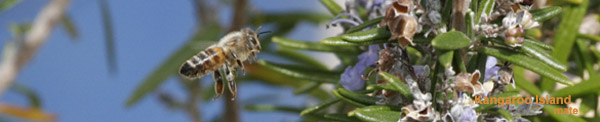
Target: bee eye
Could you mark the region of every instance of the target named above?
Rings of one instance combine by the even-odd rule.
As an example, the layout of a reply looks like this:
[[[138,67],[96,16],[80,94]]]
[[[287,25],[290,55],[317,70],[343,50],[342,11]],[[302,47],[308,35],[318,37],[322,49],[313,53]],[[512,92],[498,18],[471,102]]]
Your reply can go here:
[[[250,42],[254,45],[255,45],[259,44],[257,43],[257,39],[256,39],[253,37],[249,37]]]
[[[534,0],[524,0],[518,4],[526,6],[531,6],[534,2]]]

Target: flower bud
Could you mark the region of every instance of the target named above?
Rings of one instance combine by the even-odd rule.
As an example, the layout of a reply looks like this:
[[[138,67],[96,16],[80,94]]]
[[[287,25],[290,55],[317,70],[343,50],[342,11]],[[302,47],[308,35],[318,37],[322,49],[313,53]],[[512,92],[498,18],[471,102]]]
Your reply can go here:
[[[529,29],[534,28],[539,26],[539,23],[537,21],[533,20],[533,16],[532,15],[529,11],[525,10],[522,10],[518,12],[522,12],[522,14],[521,23],[518,24],[520,24],[522,28],[527,29]]]

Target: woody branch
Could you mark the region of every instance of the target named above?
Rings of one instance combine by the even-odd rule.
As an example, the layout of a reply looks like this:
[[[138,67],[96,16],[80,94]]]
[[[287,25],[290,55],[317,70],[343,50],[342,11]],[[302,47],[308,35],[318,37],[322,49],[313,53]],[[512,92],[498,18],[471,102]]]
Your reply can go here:
[[[4,55],[3,60],[0,64],[0,94],[13,83],[13,82],[21,68],[30,61],[37,51],[39,47],[43,44],[50,34],[53,27],[59,20],[63,14],[70,1],[71,0],[51,0],[48,5],[43,8],[37,16],[32,25],[30,30],[26,33],[23,39],[18,39],[14,42],[9,43],[4,49]]]

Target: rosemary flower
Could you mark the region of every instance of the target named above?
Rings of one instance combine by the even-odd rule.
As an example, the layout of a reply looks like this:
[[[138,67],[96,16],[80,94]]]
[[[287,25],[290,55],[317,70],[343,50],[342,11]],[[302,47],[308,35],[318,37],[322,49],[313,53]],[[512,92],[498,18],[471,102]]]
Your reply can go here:
[[[368,51],[361,54],[358,57],[359,60],[357,64],[353,67],[348,66],[345,70],[343,74],[342,73],[340,82],[345,89],[349,90],[354,91],[362,89],[365,85],[365,81],[361,78],[361,75],[365,73],[364,72],[366,68],[372,65],[377,61],[378,57],[379,46],[377,45],[370,45]]]
[[[495,57],[489,56],[488,55],[486,63],[485,70],[484,82],[486,82],[491,78],[496,78],[493,80],[497,79],[498,70],[501,68],[498,66],[496,66],[497,62],[497,59]]]

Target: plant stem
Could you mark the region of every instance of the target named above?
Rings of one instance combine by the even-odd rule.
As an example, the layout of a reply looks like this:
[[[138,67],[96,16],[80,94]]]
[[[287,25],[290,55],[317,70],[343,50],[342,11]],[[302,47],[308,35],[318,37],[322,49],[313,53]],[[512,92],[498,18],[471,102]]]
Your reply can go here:
[[[194,122],[200,122],[202,121],[201,117],[201,113],[197,110],[200,108],[198,103],[198,99],[200,99],[202,98],[201,93],[202,91],[198,88],[202,88],[201,86],[201,82],[199,81],[190,81],[193,82],[187,85],[190,85],[190,89],[188,91],[188,98],[186,110],[188,114],[189,114],[193,121]],[[185,80],[184,82],[186,82]]]
[[[246,8],[247,2],[246,0],[237,0],[233,2],[234,4],[233,9],[234,7],[233,19],[229,31],[236,31],[240,29],[245,24],[246,18],[244,17]],[[223,99],[225,103],[225,110],[223,114],[226,117],[224,118],[226,122],[238,122],[240,121],[239,116],[239,106],[237,102],[238,101],[233,101],[231,100],[232,94],[230,94],[226,93]],[[239,97],[239,92],[238,95]]]
[[[0,94],[6,90],[11,85],[18,74],[21,68],[25,66],[35,55],[38,50],[44,43],[51,33],[52,29],[64,14],[65,10],[70,2],[70,0],[53,0],[48,3],[39,13],[36,18],[33,22],[30,30],[26,34],[23,40],[17,40],[14,45],[15,46],[7,49],[8,45],[3,51],[4,55],[9,55],[2,59],[2,61],[0,64]]]

